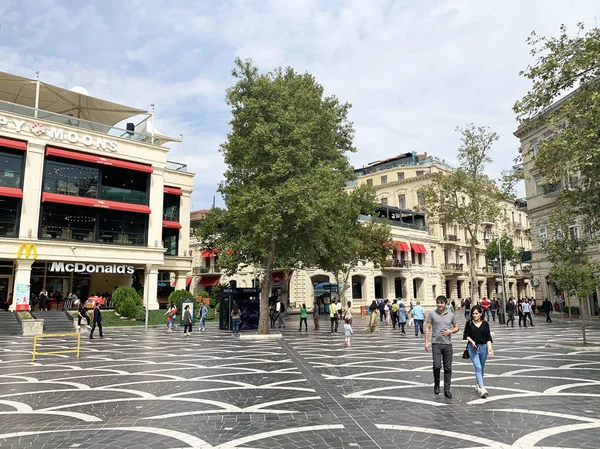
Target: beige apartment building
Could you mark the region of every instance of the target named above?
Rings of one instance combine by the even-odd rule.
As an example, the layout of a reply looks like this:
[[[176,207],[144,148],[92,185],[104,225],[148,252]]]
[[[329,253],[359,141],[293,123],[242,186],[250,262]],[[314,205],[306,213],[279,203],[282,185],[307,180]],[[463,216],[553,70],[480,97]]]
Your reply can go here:
[[[432,180],[429,174],[450,171],[451,167],[441,160],[423,155],[407,153],[388,159],[375,162],[356,170],[358,179],[348,185],[348,190],[365,183],[374,186],[379,201],[378,218],[390,224],[393,243],[392,253],[385,266],[376,268],[371,264],[361,265],[352,270],[344,300],[352,300],[355,306],[366,305],[375,299],[401,298],[407,301],[420,301],[428,308],[434,307],[436,296],[444,294],[458,303],[469,295],[468,275],[470,264],[467,241],[463,230],[455,226],[440,226],[429,223],[425,214],[416,210],[423,200],[418,190]],[[502,217],[489,218],[479,240],[477,264],[480,296],[499,297],[502,291],[499,266],[486,266],[485,245],[500,229],[508,229],[517,246],[528,251],[531,245],[528,231],[529,226],[525,210],[518,210],[513,203],[506,203]],[[218,254],[212,251],[194,250],[192,291],[207,289],[219,282],[228,282],[235,288],[258,288],[261,272],[250,267],[231,277],[223,276],[218,267]],[[280,287],[289,276],[289,304],[296,307],[303,303],[312,306],[316,286],[336,282],[333,274],[314,268],[289,273],[275,272],[273,276],[274,289]],[[507,265],[505,283],[509,297],[533,296],[527,263],[514,268]],[[206,211],[192,212],[191,225],[199,222]],[[360,216],[361,221],[372,217]]]
[[[546,127],[533,129],[521,127],[514,134],[520,141],[519,151],[522,156],[525,182],[527,214],[531,224],[533,240],[532,257],[531,261],[533,278],[532,282],[538,298],[547,298],[554,302],[555,300],[562,301],[563,297],[553,284],[548,277],[551,266],[547,258],[540,248],[541,240],[552,237],[553,232],[550,228],[548,220],[556,206],[555,201],[561,189],[568,188],[577,183],[577,178],[572,178],[553,184],[544,184],[542,176],[534,166],[535,156],[540,142],[552,135],[552,129]],[[597,287],[597,291],[583,302],[583,309],[581,313],[585,315],[599,315],[599,305],[598,296],[600,291]],[[593,246],[590,250],[590,256],[596,260],[600,260],[600,250],[598,246]],[[566,98],[553,104],[547,111],[555,110]],[[573,232],[581,232],[574,219],[573,226]]]

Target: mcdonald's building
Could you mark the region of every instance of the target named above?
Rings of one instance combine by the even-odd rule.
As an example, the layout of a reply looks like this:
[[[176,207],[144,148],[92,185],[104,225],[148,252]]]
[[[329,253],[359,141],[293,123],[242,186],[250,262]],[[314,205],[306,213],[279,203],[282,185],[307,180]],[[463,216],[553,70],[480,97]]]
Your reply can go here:
[[[81,298],[98,293],[112,292],[117,286],[124,285],[142,288],[151,309],[158,308],[165,294],[164,288],[187,288],[191,266],[190,235],[190,198],[194,176],[183,163],[168,161],[169,149],[165,144],[172,142],[178,150],[178,140],[158,133],[154,127],[154,113],[92,97],[80,89],[71,90],[0,72],[0,308],[10,302],[10,309],[16,309],[18,300],[22,309],[25,288],[32,297],[46,288],[50,298],[59,300],[71,291]]]

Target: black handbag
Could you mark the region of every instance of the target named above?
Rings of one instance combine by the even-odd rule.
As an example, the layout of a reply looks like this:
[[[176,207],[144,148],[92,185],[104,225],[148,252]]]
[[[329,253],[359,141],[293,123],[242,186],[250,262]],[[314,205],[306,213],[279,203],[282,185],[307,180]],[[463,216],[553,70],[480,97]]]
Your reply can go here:
[[[462,358],[465,359],[470,359],[470,356],[468,348],[468,344],[467,343],[467,348],[463,351]]]

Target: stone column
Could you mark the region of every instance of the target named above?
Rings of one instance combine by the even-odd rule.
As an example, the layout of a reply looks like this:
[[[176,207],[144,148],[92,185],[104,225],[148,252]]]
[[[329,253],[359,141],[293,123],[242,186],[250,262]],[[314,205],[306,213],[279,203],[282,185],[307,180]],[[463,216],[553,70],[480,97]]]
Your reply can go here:
[[[31,279],[31,268],[34,261],[33,259],[17,259],[15,262],[14,278],[13,287],[13,302],[10,306],[10,310],[12,311],[16,310],[17,288],[17,284],[23,284],[30,285]],[[30,296],[31,298],[31,291]]]
[[[176,281],[175,288],[176,290],[185,289],[186,289],[186,283],[187,271],[176,271],[175,273],[176,277]]]
[[[158,247],[162,246],[162,232],[163,210],[164,182],[163,172],[158,170],[156,167],[151,175],[150,197],[149,206],[151,210],[148,227],[148,247]]]
[[[145,271],[144,296],[144,304],[148,304],[148,310],[159,310],[159,305],[157,299],[157,291],[158,275],[159,265],[150,265],[150,271]]]
[[[42,185],[44,161],[44,146],[29,142],[26,157],[25,168],[23,182],[23,197],[22,202],[19,235],[19,239],[38,239],[38,234],[39,222],[41,203],[40,194],[42,190]]]
[[[190,197],[191,193],[190,191],[182,191],[182,195],[180,199],[179,219],[182,226],[179,233],[178,252],[178,256],[189,256],[189,250],[194,248],[190,248],[190,227],[189,222],[191,203]],[[188,217],[188,219],[181,219],[184,217]]]

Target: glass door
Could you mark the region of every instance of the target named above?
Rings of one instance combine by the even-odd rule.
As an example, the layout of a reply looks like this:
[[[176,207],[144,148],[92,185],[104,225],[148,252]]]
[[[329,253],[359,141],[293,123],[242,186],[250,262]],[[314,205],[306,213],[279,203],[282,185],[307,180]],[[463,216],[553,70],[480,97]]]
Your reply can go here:
[[[11,284],[12,284],[10,276],[0,276],[0,310],[8,311],[9,305],[8,299],[9,297]]]

